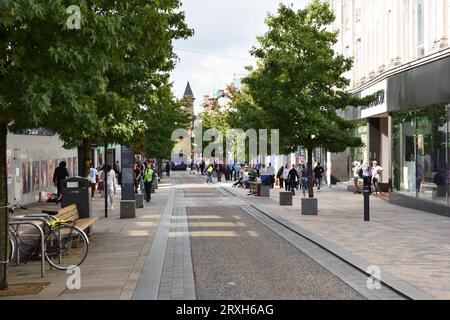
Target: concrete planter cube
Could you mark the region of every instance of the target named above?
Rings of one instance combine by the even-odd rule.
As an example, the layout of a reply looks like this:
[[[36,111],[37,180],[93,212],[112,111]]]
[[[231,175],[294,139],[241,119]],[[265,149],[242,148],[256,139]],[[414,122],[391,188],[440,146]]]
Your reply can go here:
[[[136,201],[134,200],[125,200],[120,202],[120,218],[123,219],[132,219],[136,217]]]
[[[260,196],[263,197],[270,197],[270,186],[262,185],[260,187]]]
[[[293,204],[293,197],[292,192],[280,192],[280,206],[292,206]]]
[[[302,215],[318,215],[318,199],[316,198],[302,198],[301,207],[302,205],[301,212],[302,210]]]
[[[137,209],[141,209],[144,208],[144,195],[142,194],[137,194],[135,195],[136,207]]]

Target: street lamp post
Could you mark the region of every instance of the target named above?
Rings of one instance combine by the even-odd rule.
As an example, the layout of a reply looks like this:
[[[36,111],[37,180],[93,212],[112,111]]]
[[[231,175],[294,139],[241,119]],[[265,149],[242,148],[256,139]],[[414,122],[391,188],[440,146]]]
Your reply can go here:
[[[371,192],[370,188],[370,184],[368,180],[369,179],[364,179],[364,188],[363,192],[364,196],[364,220],[365,222],[369,222],[370,220],[370,192]]]

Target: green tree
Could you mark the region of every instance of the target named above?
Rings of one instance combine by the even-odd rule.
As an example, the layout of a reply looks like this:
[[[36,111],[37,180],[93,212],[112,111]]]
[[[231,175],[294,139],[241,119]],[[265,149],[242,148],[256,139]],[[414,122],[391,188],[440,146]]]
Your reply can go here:
[[[177,142],[172,140],[172,132],[178,129],[188,129],[191,123],[192,119],[189,109],[193,101],[191,98],[184,98],[180,100],[176,100],[173,96],[171,85],[167,84],[160,87],[158,94],[150,96],[146,106],[143,110],[144,116],[144,122],[147,129],[142,134],[142,139],[136,140],[140,142],[136,148],[142,150],[148,157],[156,159],[158,164],[158,174],[162,176],[162,159],[170,159],[173,148]]]
[[[280,148],[282,152],[295,152],[300,145],[308,149],[309,186],[309,196],[314,198],[313,187],[312,154],[314,149],[321,147],[333,152],[342,152],[348,147],[362,146],[362,141],[353,135],[354,124],[337,115],[337,110],[352,106],[367,104],[374,98],[356,99],[346,91],[350,81],[343,75],[352,68],[352,59],[336,54],[333,48],[337,41],[337,32],[329,31],[328,27],[335,19],[334,13],[326,2],[314,0],[305,9],[296,11],[292,7],[281,4],[276,15],[269,15],[266,20],[269,30],[265,35],[258,37],[260,47],[252,49],[252,54],[259,59],[259,64],[244,81],[249,87],[250,92],[255,102],[265,113],[266,123],[272,127],[280,130]]]
[[[179,0],[158,1],[152,2],[142,0],[114,1],[101,0],[97,1],[79,0],[77,5],[81,8],[81,30],[69,30],[66,24],[69,16],[65,11],[73,2],[64,0],[45,2],[26,0],[0,2],[0,204],[1,208],[7,204],[5,152],[7,128],[11,123],[15,129],[42,127],[51,129],[62,137],[67,147],[78,145],[82,138],[87,146],[90,139],[107,139],[112,142],[127,143],[142,126],[140,106],[161,82],[161,75],[171,70],[175,62],[175,56],[172,51],[172,39],[188,37],[193,33],[184,23],[184,13],[177,11],[181,4]],[[0,260],[6,260],[8,218],[4,207],[0,214]],[[6,265],[0,264],[0,290],[6,287]]]

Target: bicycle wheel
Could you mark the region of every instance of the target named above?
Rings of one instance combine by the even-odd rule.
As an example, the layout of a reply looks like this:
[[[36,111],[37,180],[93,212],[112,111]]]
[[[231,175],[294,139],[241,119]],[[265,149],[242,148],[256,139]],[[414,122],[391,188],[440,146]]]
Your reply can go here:
[[[50,265],[59,270],[66,270],[74,266],[78,266],[82,264],[86,257],[88,252],[88,240],[86,234],[76,226],[64,225],[51,230],[45,239],[45,257]]]

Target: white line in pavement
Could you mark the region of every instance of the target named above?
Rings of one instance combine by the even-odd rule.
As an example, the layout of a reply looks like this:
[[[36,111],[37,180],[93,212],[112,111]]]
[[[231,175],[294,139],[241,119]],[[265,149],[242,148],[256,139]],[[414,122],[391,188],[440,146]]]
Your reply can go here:
[[[170,195],[156,234],[148,257],[145,264],[144,269],[140,277],[135,291],[132,300],[156,300],[158,296],[166,250],[170,228],[175,199],[175,188],[171,188]]]

